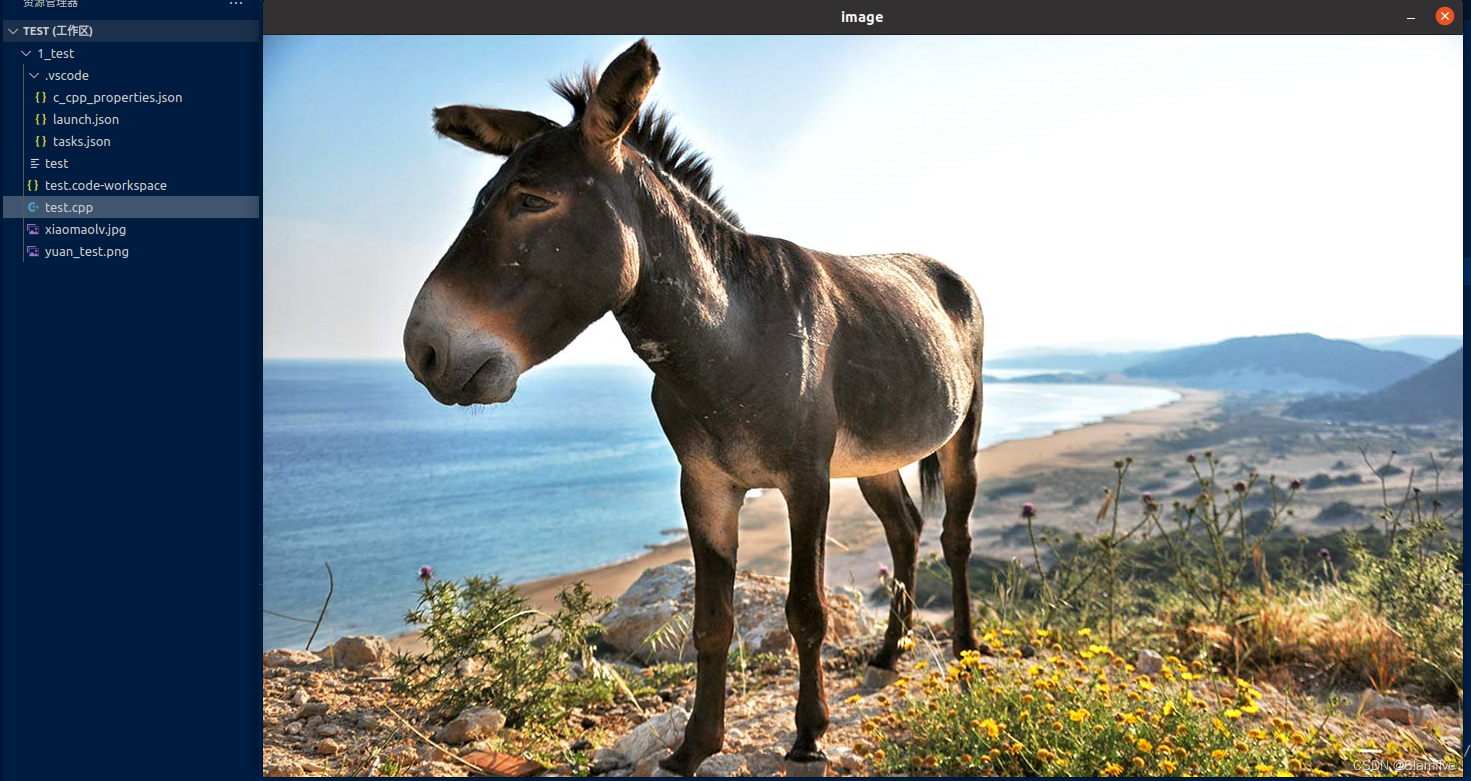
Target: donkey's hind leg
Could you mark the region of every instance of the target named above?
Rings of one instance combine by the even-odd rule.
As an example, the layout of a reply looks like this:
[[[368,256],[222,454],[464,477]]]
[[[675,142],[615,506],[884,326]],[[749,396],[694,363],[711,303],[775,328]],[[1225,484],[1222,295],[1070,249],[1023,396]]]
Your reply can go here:
[[[953,653],[958,657],[964,651],[977,649],[972,623],[968,577],[968,568],[972,547],[969,522],[976,498],[978,477],[975,463],[981,413],[981,390],[977,387],[970,411],[957,432],[938,452],[943,480],[945,508],[941,541],[945,559],[951,574],[954,617]]]
[[[864,687],[870,689],[882,688],[898,677],[894,669],[900,654],[899,643],[911,628],[914,605],[914,590],[917,572],[917,550],[924,519],[911,499],[898,470],[884,474],[859,479],[858,483],[863,497],[882,522],[893,560],[894,576],[887,630],[881,646],[869,661],[869,667],[864,680]]]

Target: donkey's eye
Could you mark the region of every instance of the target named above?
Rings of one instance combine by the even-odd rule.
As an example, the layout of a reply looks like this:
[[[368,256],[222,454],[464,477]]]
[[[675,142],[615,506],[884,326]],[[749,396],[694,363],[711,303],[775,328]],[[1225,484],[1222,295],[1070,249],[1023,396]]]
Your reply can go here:
[[[524,193],[519,196],[519,205],[523,210],[533,212],[540,212],[545,211],[553,206],[553,202],[533,194],[528,193]]]

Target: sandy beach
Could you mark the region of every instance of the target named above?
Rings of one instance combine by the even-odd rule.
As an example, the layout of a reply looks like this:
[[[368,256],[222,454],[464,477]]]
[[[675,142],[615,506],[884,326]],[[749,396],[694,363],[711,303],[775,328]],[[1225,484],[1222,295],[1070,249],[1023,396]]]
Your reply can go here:
[[[1193,389],[1175,388],[1182,398],[1164,406],[1134,412],[1046,436],[999,443],[980,452],[977,465],[983,482],[1073,465],[1096,467],[1110,462],[1128,448],[1129,441],[1171,433],[1202,420],[1216,409],[1220,393]],[[878,566],[890,560],[880,524],[862,498],[854,479],[834,480],[830,511],[827,581],[830,585],[873,585]],[[786,508],[780,492],[767,491],[749,496],[740,516],[739,568],[786,577],[790,558]],[[555,594],[564,584],[581,579],[599,596],[618,597],[648,568],[692,557],[687,538],[657,546],[633,559],[583,571],[521,584],[520,588],[538,608],[555,608]],[[938,547],[939,522],[930,522],[923,536],[921,554]],[[912,494],[917,496],[918,484],[912,465],[904,475]]]

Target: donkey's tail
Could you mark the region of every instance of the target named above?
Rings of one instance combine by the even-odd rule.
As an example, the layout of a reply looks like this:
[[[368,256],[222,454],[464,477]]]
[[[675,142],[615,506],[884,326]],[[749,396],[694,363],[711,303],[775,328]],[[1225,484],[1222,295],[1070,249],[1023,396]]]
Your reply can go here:
[[[943,494],[943,483],[939,458],[937,452],[927,456],[920,461],[919,469],[921,492],[921,511],[923,516],[930,516],[940,507]]]

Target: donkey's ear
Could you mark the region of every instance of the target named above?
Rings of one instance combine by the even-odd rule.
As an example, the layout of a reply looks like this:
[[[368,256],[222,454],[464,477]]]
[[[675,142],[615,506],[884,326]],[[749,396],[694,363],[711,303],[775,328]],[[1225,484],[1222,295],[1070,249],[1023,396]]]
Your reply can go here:
[[[596,148],[614,149],[636,118],[643,102],[659,71],[659,61],[645,39],[640,39],[616,58],[601,75],[595,92],[582,121],[584,133]]]
[[[558,123],[530,112],[486,108],[464,105],[455,105],[434,109],[434,126],[437,133],[479,151],[502,156],[509,155],[521,143],[540,132],[559,127]]]

